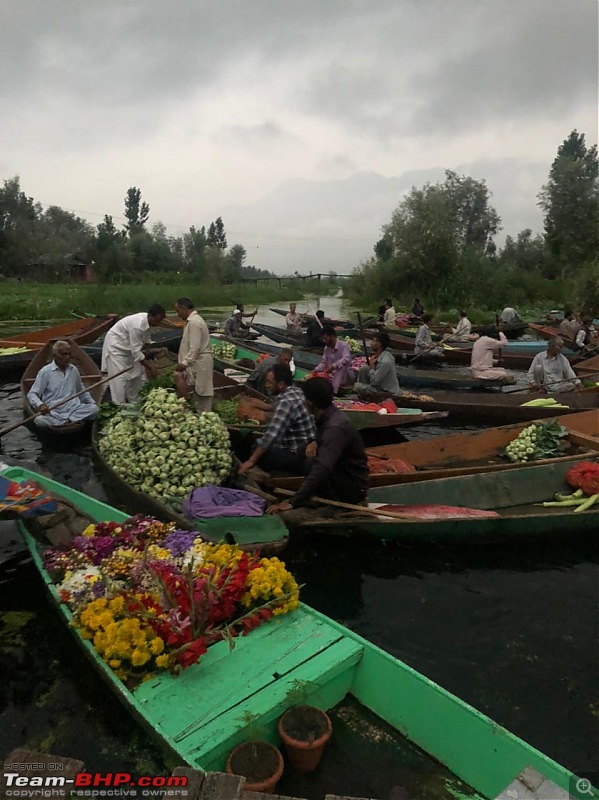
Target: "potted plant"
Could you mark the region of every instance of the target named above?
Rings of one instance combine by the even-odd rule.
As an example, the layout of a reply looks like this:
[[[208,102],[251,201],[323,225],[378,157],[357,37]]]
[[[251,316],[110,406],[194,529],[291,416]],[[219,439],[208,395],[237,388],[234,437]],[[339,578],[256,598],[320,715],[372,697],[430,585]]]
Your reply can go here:
[[[226,764],[227,773],[245,777],[244,791],[265,792],[273,792],[283,773],[284,763],[280,750],[265,741],[257,740],[242,743],[238,745],[230,752]]]
[[[280,718],[278,724],[278,730],[285,747],[290,763],[300,772],[306,773],[315,770],[319,763],[325,745],[332,735],[332,722],[325,712],[313,706],[305,705],[296,705],[288,709]]]
[[[245,777],[244,791],[265,792],[273,792],[282,775],[284,767],[283,759],[279,750],[269,743],[259,738],[264,733],[256,725],[256,716],[247,711],[242,718],[244,731],[249,739],[233,748],[228,757],[226,764],[227,773]]]

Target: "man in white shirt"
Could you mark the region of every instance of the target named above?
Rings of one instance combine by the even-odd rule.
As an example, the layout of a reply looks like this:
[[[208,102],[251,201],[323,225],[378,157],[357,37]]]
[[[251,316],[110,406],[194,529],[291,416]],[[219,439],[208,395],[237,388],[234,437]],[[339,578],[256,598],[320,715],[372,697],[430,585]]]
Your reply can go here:
[[[553,337],[548,341],[547,350],[539,353],[535,356],[528,371],[527,377],[531,390],[544,390],[550,393],[578,390],[582,390],[582,385],[573,370],[568,360],[561,352],[564,345],[563,340],[559,337]]]
[[[188,298],[179,298],[176,303],[175,309],[179,317],[186,321],[178,356],[177,374],[182,376],[184,386],[192,388],[194,404],[197,412],[207,412],[211,410],[213,393],[213,361],[209,330],[206,323],[196,310],[193,302]]]
[[[512,324],[521,322],[521,321],[515,309],[511,307],[504,308],[499,317],[499,322],[505,324]]]
[[[79,371],[71,362],[71,346],[69,342],[60,340],[52,346],[53,361],[39,370],[34,383],[27,395],[27,399],[33,411],[42,413],[34,421],[36,426],[43,428],[58,427],[72,423],[92,421],[97,415],[98,407],[89,393],[87,392],[65,403],[54,411],[50,411],[51,407],[84,389]]]
[[[141,312],[124,317],[112,326],[106,334],[102,351],[102,371],[110,377],[130,367],[129,371],[111,380],[110,389],[112,402],[119,405],[136,401],[147,373],[152,378],[156,371],[151,361],[146,360],[143,347],[150,342],[151,328],[160,325],[166,314],[165,310],[161,305],[155,304],[146,312]]]
[[[471,334],[472,326],[467,317],[467,313],[464,309],[459,312],[459,321],[456,328],[451,328],[451,334],[446,338],[453,341],[468,341]]]
[[[385,310],[383,318],[383,323],[384,327],[391,329],[396,329],[396,312],[392,304],[391,298],[387,298],[385,301]]]

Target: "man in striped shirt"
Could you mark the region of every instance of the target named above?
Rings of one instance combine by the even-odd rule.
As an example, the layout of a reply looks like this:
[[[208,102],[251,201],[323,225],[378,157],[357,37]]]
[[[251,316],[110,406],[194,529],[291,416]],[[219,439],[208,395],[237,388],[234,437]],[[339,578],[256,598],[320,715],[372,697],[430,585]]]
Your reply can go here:
[[[257,441],[256,446],[250,458],[239,467],[239,474],[243,475],[250,469],[256,465],[269,472],[284,472],[294,475],[302,475],[307,445],[316,440],[316,432],[314,420],[306,407],[304,395],[300,388],[293,384],[293,377],[290,368],[281,364],[275,364],[267,375],[267,387],[270,394],[275,397],[274,413],[264,433]]]

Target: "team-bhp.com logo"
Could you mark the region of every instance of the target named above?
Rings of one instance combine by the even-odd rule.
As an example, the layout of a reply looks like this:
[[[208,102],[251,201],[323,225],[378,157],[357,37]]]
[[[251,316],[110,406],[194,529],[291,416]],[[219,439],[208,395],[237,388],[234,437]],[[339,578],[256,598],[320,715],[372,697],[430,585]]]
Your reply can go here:
[[[120,796],[146,796],[154,794],[151,789],[159,789],[156,795],[169,797],[169,790],[187,787],[187,776],[141,776],[134,778],[128,773],[119,772],[111,773],[97,773],[79,772],[72,779],[61,775],[27,776],[18,772],[4,771],[5,797],[50,797],[54,794],[52,790],[69,788],[70,796],[95,797]],[[185,794],[181,792],[172,792],[172,795]],[[10,770],[11,764],[4,768]],[[113,793],[113,789],[120,790]]]

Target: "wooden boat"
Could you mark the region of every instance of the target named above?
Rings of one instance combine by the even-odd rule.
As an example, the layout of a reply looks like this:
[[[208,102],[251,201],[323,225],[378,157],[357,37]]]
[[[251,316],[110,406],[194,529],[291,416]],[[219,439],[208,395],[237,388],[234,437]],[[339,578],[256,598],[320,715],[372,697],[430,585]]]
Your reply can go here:
[[[25,416],[31,416],[34,412],[27,399],[27,394],[33,385],[40,369],[53,360],[52,349],[54,343],[48,342],[43,349],[39,350],[27,367],[21,379],[21,390],[22,400]],[[83,384],[89,386],[102,380],[102,375],[98,367],[89,356],[76,342],[70,341],[71,349],[71,363],[79,370]],[[28,423],[28,427],[38,433],[51,436],[65,436],[79,433],[90,425],[87,421],[81,421],[44,429],[37,428],[33,422]],[[102,385],[92,390],[91,394],[97,405],[101,402],[106,386]]]
[[[417,471],[410,473],[374,473],[370,475],[369,483],[371,487],[383,486],[490,472],[496,473],[521,468],[522,464],[514,464],[499,455],[499,450],[513,440],[531,423],[527,422],[484,430],[446,436],[438,436],[428,439],[368,448],[368,454],[382,459],[400,459],[415,467]],[[557,417],[557,421],[570,431],[564,440],[568,447],[561,457],[534,462],[534,465],[564,461],[570,462],[599,455],[599,415],[595,410]],[[296,491],[303,481],[303,477],[271,477],[270,485]]]
[[[559,331],[559,326],[530,323],[529,328],[536,333],[540,339],[546,341],[558,335],[564,342],[567,347],[574,352],[579,351],[574,337],[570,337],[564,334]]]
[[[97,419],[92,427],[92,451],[96,468],[108,492],[130,509],[132,514],[148,514],[166,522],[173,522],[182,530],[197,530],[198,526],[184,516],[180,510],[158,498],[134,488],[110,466],[100,451],[98,446],[100,435]],[[227,534],[228,543],[236,543],[245,550],[258,550],[266,554],[278,553],[287,546],[288,538],[287,531],[284,526],[278,526],[276,531],[271,527],[263,532],[253,526],[246,536],[242,531],[233,535]],[[215,372],[215,382],[214,397],[229,400],[242,394],[253,394],[251,390]],[[211,541],[220,541],[222,534],[214,537],[209,528],[201,529],[201,536]]]
[[[405,406],[416,405],[424,411],[448,410],[450,417],[469,419],[481,419],[491,421],[516,422],[561,415],[599,408],[599,394],[593,391],[569,392],[552,395],[558,403],[569,407],[561,408],[530,406],[521,405],[531,400],[539,399],[539,394],[534,392],[493,393],[455,392],[439,390],[431,390],[426,394],[433,399],[426,400],[418,397],[401,395],[393,398],[397,406]]]
[[[263,736],[279,745],[275,722],[297,697],[298,687],[302,687],[306,702],[330,711],[336,731],[330,752],[325,754],[318,771],[325,774],[336,765],[342,777],[365,747],[373,754],[360,768],[380,772],[388,779],[387,793],[392,785],[404,784],[412,797],[428,795],[432,786],[436,800],[491,800],[512,786],[516,777],[527,768],[566,791],[576,785],[576,776],[469,705],[397,659],[331,619],[302,604],[297,610],[276,618],[237,640],[233,651],[222,641],[209,648],[200,663],[187,668],[179,677],[162,673],[132,689],[127,688],[71,623],[73,618],[41,560],[42,548],[20,522],[22,533],[51,599],[80,646],[98,672],[129,711],[178,763],[201,770],[224,770],[227,755],[234,746],[247,739],[247,719],[260,728]],[[69,500],[97,520],[124,521],[126,514],[47,478],[20,468],[8,468],[2,475],[16,481],[33,478],[50,491]],[[351,794],[351,785],[338,783],[339,791]],[[372,751],[373,736],[378,744]]]
[[[599,381],[599,355],[581,361],[576,365],[575,370],[576,374],[582,379],[595,377]]]
[[[324,319],[324,324],[329,324],[341,328],[354,328],[356,324],[348,320],[326,317]],[[302,325],[306,325],[311,321],[316,319],[315,314],[298,312],[302,315],[303,318]],[[274,308],[270,308],[271,311],[284,317],[289,313],[288,310]]]
[[[49,342],[67,338],[80,345],[84,345],[94,342],[111,327],[118,318],[115,314],[92,318],[78,319],[51,327],[27,333],[14,335],[9,339],[0,339],[0,348],[28,348],[20,352],[9,355],[0,356],[0,373],[9,372],[13,370],[23,368],[31,361],[35,354]]]
[[[454,390],[462,390],[466,389],[484,391],[500,388],[504,385],[499,381],[486,381],[474,378],[469,372],[460,373],[456,371],[447,371],[442,369],[428,370],[416,367],[407,367],[397,366],[396,369],[400,386],[407,387],[432,388]],[[308,371],[313,371],[320,361],[322,356],[321,352],[292,346],[294,362],[297,366]],[[280,346],[258,343],[252,348],[246,348],[254,351],[258,355],[265,352],[275,356],[280,350]]]
[[[406,519],[386,518],[365,513],[340,514],[327,516],[311,513],[302,518],[301,509],[291,512],[294,516],[285,519],[292,532],[318,530],[319,536],[327,533],[344,535],[365,534],[388,540],[395,539],[414,543],[435,542],[442,543],[463,542],[487,544],[513,539],[522,543],[528,541],[541,542],[548,538],[594,533],[599,530],[599,512],[596,508],[577,513],[572,507],[558,508],[543,508],[542,502],[552,500],[556,492],[568,493],[572,491],[564,481],[564,476],[574,461],[568,459],[540,465],[527,465],[498,473],[490,472],[375,487],[368,492],[368,504],[371,509],[387,510],[406,515]],[[469,516],[468,509],[496,512],[492,517]],[[459,509],[450,516],[443,509],[449,506]]]
[[[497,356],[497,364],[508,369],[523,370],[528,370],[535,353],[508,352],[506,348],[501,348]],[[444,348],[443,361],[448,364],[465,365],[470,366],[472,345],[468,343],[451,342],[449,347]],[[391,333],[390,336],[392,349],[414,356],[414,340],[401,334]],[[580,354],[565,354],[572,365],[581,360]],[[366,335],[373,335],[367,331]],[[420,361],[426,357],[420,357]]]
[[[295,336],[288,334],[286,329],[278,328],[274,326],[253,323],[253,328],[263,336],[265,336],[275,342],[295,346],[299,348],[306,348],[306,338],[304,335],[300,336]],[[354,329],[337,330],[338,335],[343,336],[348,336],[355,339],[360,334]]]

